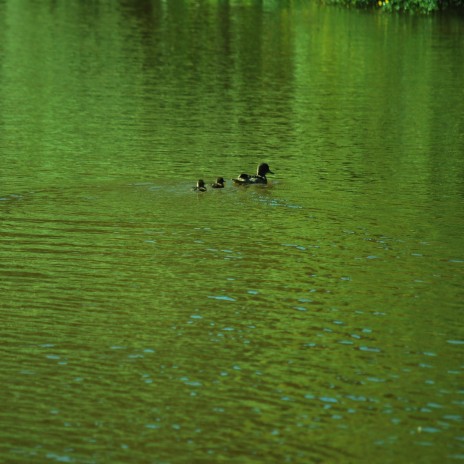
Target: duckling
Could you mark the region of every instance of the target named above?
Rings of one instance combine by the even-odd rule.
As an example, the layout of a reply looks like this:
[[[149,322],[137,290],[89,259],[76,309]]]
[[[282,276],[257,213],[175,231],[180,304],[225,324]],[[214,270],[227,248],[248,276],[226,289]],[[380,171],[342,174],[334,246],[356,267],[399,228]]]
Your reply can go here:
[[[243,173],[238,176],[237,178],[233,179],[234,185],[240,185],[263,184],[267,184],[266,174],[271,173],[269,174],[274,174],[270,169],[268,163],[260,163],[257,168],[257,175],[251,175]]]
[[[204,180],[200,179],[197,182],[196,188],[195,186],[193,189],[194,191],[201,192],[205,192],[207,191]]]
[[[213,188],[223,188],[225,187],[224,182],[225,184],[225,181],[223,177],[219,177],[215,180],[217,181],[210,186]]]

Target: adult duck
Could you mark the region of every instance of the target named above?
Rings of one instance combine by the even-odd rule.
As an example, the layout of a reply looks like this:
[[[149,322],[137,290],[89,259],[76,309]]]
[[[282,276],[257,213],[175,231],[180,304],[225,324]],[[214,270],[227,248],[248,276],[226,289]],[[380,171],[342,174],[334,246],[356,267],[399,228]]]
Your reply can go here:
[[[268,163],[260,163],[257,168],[257,175],[251,175],[243,173],[238,176],[237,178],[233,179],[234,185],[246,185],[263,184],[267,184],[266,174],[274,174],[270,169]]]

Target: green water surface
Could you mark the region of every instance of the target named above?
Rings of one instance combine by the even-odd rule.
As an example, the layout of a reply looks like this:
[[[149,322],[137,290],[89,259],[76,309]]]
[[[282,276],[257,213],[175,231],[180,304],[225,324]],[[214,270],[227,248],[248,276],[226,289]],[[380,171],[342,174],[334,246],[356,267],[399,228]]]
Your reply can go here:
[[[0,462],[11,463],[420,463],[460,462],[464,460],[463,385],[464,211],[464,19],[458,16],[402,17],[324,7],[312,2],[262,1],[92,1],[0,0],[0,382]],[[233,186],[230,178],[255,169],[264,160],[272,168],[268,186],[241,188]],[[191,190],[200,177],[209,184],[218,176],[226,177],[226,188],[199,194]]]

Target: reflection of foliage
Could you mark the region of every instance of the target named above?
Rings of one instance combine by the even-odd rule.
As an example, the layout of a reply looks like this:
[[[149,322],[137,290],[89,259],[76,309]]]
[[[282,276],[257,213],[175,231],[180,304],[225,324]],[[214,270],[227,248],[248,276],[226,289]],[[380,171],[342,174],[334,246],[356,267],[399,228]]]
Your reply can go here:
[[[359,8],[379,8],[383,11],[390,12],[402,11],[409,12],[430,13],[434,11],[453,8],[464,8],[464,0],[329,0],[329,3],[340,4],[348,6],[353,6]]]

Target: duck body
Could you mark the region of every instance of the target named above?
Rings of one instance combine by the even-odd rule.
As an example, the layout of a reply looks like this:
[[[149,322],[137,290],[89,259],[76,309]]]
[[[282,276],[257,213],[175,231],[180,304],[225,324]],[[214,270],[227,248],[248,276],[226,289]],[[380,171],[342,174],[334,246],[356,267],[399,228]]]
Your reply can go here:
[[[211,187],[216,189],[219,188],[223,188],[226,186],[224,185],[225,181],[224,178],[220,177],[219,176],[216,180],[216,182],[211,185]]]
[[[194,191],[201,192],[206,192],[207,190],[204,181],[201,179],[199,179],[197,183],[196,187],[193,188]]]
[[[267,184],[266,174],[271,173],[269,174],[274,174],[270,169],[268,163],[260,163],[257,168],[257,175],[251,175],[244,173],[240,174],[237,178],[233,179],[234,185],[248,185]]]

